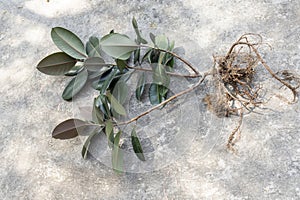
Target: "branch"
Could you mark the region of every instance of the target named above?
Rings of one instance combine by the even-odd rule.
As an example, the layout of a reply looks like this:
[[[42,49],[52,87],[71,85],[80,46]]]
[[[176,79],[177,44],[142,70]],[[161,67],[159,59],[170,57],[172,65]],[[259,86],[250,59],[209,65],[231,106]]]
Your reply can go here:
[[[140,118],[144,116],[157,109],[171,101],[189,92],[190,92],[200,85],[205,79],[206,77],[207,76],[211,74],[211,72],[205,72],[202,77],[196,84],[189,88],[185,90],[174,95],[166,100],[155,106],[146,111],[139,115],[129,120],[124,122],[118,123],[118,125],[125,125],[133,122],[138,120]]]
[[[202,76],[199,74],[179,74],[170,72],[166,72],[168,75],[175,76],[183,77],[188,78],[196,78]],[[153,72],[153,70],[149,68],[143,68],[131,66],[127,66],[127,68],[132,69],[138,70],[142,71]]]
[[[186,60],[181,57],[173,52],[166,50],[155,47],[153,47],[146,45],[141,45],[141,47],[145,47],[154,49],[160,51],[171,54],[171,55],[180,60],[190,68],[195,74],[199,75],[201,73],[194,67],[193,67],[191,63],[190,63]]]

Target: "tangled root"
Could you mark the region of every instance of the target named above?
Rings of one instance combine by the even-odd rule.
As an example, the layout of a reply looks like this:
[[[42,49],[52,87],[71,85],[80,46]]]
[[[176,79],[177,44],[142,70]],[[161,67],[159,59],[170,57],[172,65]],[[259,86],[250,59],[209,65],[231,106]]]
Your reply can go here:
[[[241,36],[230,48],[225,56],[214,57],[215,64],[213,70],[214,80],[217,91],[216,93],[207,95],[204,100],[207,104],[209,109],[214,111],[215,114],[219,117],[230,117],[231,115],[235,115],[239,116],[238,126],[231,132],[227,142],[227,148],[232,151],[235,151],[234,146],[240,137],[241,129],[244,113],[247,110],[249,114],[254,111],[254,109],[265,103],[263,96],[261,93],[262,87],[260,84],[254,81],[259,72],[257,68],[262,65],[267,70],[271,76],[289,89],[293,95],[292,103],[296,102],[298,94],[296,90],[300,84],[300,78],[286,70],[279,73],[274,73],[262,58],[257,49],[262,45],[269,45],[262,42],[262,37],[258,34],[253,34],[249,33]],[[297,86],[292,86],[290,81],[299,81]],[[278,77],[280,73],[283,78]]]

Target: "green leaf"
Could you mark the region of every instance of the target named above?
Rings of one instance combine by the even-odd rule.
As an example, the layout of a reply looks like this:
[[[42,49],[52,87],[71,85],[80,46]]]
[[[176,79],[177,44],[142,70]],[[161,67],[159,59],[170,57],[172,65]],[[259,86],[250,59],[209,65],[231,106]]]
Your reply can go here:
[[[155,43],[155,38],[156,36],[152,33],[150,32],[149,36],[151,40],[153,43],[154,45]]]
[[[87,57],[85,53],[84,45],[82,42],[75,34],[68,30],[61,27],[54,27],[51,32],[51,36],[53,41],[60,50],[61,50],[72,57],[78,59],[83,59]]]
[[[112,148],[114,143],[114,136],[113,129],[113,125],[111,120],[107,120],[105,124],[105,131],[107,138],[109,147]]]
[[[145,158],[143,152],[142,147],[139,140],[135,130],[135,127],[134,127],[131,133],[131,138],[132,144],[134,151],[137,156],[141,161],[145,161]]]
[[[141,100],[141,97],[143,93],[144,92],[146,79],[145,78],[145,74],[146,73],[142,72],[138,80],[137,87],[135,93],[136,91],[136,98],[139,100]]]
[[[95,123],[100,124],[104,124],[104,118],[103,114],[104,115],[100,110],[97,104],[97,98],[94,98],[93,107],[92,114],[92,118]]]
[[[102,58],[98,57],[91,57],[87,58],[84,62],[84,66],[90,71],[97,71],[101,70],[104,66],[108,66],[109,65],[105,64],[104,60]]]
[[[101,49],[107,54],[112,57],[117,59],[124,60],[128,59],[133,51],[137,49],[140,46],[135,43],[135,42],[131,40],[125,35],[120,34],[116,33],[111,33],[101,38],[100,43]]]
[[[99,107],[100,111],[104,114],[104,118],[107,119],[111,117],[111,115],[109,107],[107,98],[104,94],[100,94],[97,98],[97,101],[96,101],[98,105],[96,106]]]
[[[75,77],[70,81],[64,90],[62,96],[63,99],[69,101],[67,100],[71,100],[84,86],[86,82],[88,77],[88,73],[86,69],[85,69],[82,71]]]
[[[170,82],[170,78],[168,74],[167,74],[164,66],[160,64],[159,64],[155,67],[153,75],[153,79],[154,83],[158,84],[159,85],[165,85],[163,86],[168,87]]]
[[[66,54],[62,52],[57,52],[59,53],[54,53],[46,57],[39,62],[37,66],[37,69],[41,72],[48,75],[63,75],[67,72],[72,69],[72,67],[76,64],[77,60],[73,58]]]
[[[114,87],[113,91],[113,95],[120,104],[123,105],[125,102],[127,98],[128,91],[128,87],[126,83],[124,81],[120,80],[121,81],[118,81]]]
[[[166,99],[166,95],[168,91],[168,88],[164,87],[166,86],[155,84],[156,83],[152,83],[150,86],[149,93],[149,99],[152,105],[155,105],[160,103]]]
[[[132,23],[132,24],[134,28],[135,32],[137,36],[137,42],[138,44],[142,43],[143,44],[147,44],[147,41],[143,38],[142,38],[140,30],[139,30],[137,22],[135,18],[133,16]]]
[[[63,75],[67,76],[74,76],[81,72],[84,68],[85,67],[81,64],[80,64],[73,66],[70,70]]]
[[[93,139],[93,137],[100,133],[102,133],[102,129],[101,131],[97,130],[94,130],[88,137],[85,142],[82,149],[81,154],[84,160],[85,158],[86,160],[89,151],[89,147],[92,139]]]
[[[125,61],[124,60],[116,59],[116,63],[118,68],[120,72],[123,72],[124,69],[127,68],[127,65]]]
[[[103,83],[101,87],[100,93],[103,94],[104,94],[109,87],[113,79],[114,79],[117,72],[117,70],[113,69],[110,73],[107,78]]]
[[[119,114],[124,116],[126,115],[126,111],[125,109],[118,101],[113,95],[108,92],[107,91],[107,95],[110,101],[112,109]]]
[[[168,38],[164,35],[159,35],[155,37],[155,43],[156,47],[158,47],[160,49],[167,50],[169,46]]]
[[[169,45],[169,46],[168,50],[171,51],[174,49],[175,45],[175,41],[173,40]]]
[[[134,51],[134,64],[138,62],[140,62],[140,49],[138,49]]]
[[[56,126],[52,132],[52,137],[56,139],[70,139],[78,136],[81,131],[85,128],[89,126],[91,126],[92,125],[84,121],[77,119],[69,119],[67,120],[62,122]]]
[[[101,59],[102,55],[101,57],[101,52],[99,44],[99,39],[96,37],[92,36],[88,39],[90,40],[86,43],[86,52],[89,57],[100,57]]]
[[[101,76],[105,73],[109,71],[111,68],[110,66],[106,67],[108,66],[104,66],[98,71],[93,71],[89,73],[89,77],[87,78],[92,79],[99,78]]]
[[[123,153],[119,146],[121,133],[123,132],[119,131],[116,135],[114,139],[114,142],[112,154],[112,166],[115,171],[119,173],[122,173],[124,171],[123,166]]]

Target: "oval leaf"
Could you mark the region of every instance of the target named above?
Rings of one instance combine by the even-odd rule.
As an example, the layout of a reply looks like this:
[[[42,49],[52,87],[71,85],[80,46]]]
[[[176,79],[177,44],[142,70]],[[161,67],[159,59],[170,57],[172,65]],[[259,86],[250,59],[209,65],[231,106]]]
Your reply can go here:
[[[88,77],[88,73],[86,69],[85,69],[82,71],[75,77],[70,81],[64,90],[62,96],[64,100],[70,100],[83,88],[86,82]]]
[[[123,72],[124,69],[127,68],[127,65],[125,61],[124,60],[116,59],[116,63],[118,68],[120,72]]]
[[[94,130],[88,137],[85,142],[82,149],[81,154],[84,160],[85,159],[86,159],[89,152],[89,147],[91,143],[91,141],[93,138],[95,136],[100,133],[103,133],[102,129],[101,131],[97,130]]]
[[[97,104],[97,98],[94,98],[93,108],[92,113],[92,118],[95,123],[100,124],[104,124],[104,115],[100,110]]]
[[[126,36],[121,34],[115,33],[110,33],[102,38],[100,41],[100,45],[102,50],[107,54],[112,57],[117,59],[124,60],[128,59],[133,51],[137,49],[140,46],[135,43],[135,42],[131,40]]]
[[[167,74],[164,66],[160,64],[159,64],[155,67],[153,75],[153,79],[154,83],[168,87],[170,82],[170,78],[168,74]]]
[[[166,86],[155,84],[156,83],[152,83],[150,86],[149,93],[149,99],[152,105],[155,105],[160,103],[165,100],[166,95],[168,91],[168,88],[164,87]]]
[[[67,72],[72,69],[72,68],[76,63],[77,61],[73,58],[66,54],[62,52],[57,52],[59,53],[55,53],[48,56],[39,62],[37,66],[37,69],[41,72],[48,75],[63,75]]]
[[[78,65],[80,64],[73,66],[69,71],[64,74],[66,76],[75,76],[76,75],[84,69],[83,65],[81,64],[82,65]]]
[[[72,57],[78,59],[82,59],[86,58],[85,49],[84,50],[84,45],[82,42],[75,34],[68,30],[61,27],[54,27],[51,32],[51,36],[53,41],[59,49],[66,53]]]
[[[123,172],[123,153],[119,146],[121,133],[123,132],[119,131],[116,135],[114,139],[113,151],[112,152],[112,166],[113,168],[116,172],[121,173]]]
[[[135,127],[134,127],[131,133],[131,138],[132,144],[134,151],[137,156],[141,161],[145,161],[145,158],[143,152],[142,147],[139,140],[135,130]]]
[[[117,100],[112,94],[108,93],[107,95],[110,101],[112,109],[119,114],[124,116],[126,115],[126,111],[125,109]]]
[[[168,38],[164,35],[157,35],[159,36],[155,36],[155,45],[160,49],[167,50],[169,46]]]
[[[91,58],[87,58],[84,62],[84,66],[90,71],[97,71],[101,70],[104,66],[109,66],[106,64],[105,63],[103,59],[99,57],[89,57]]]
[[[139,100],[141,100],[141,97],[144,91],[145,87],[145,81],[146,81],[145,77],[145,73],[143,72],[139,78],[138,81],[137,87],[135,93],[136,91],[136,98]]]
[[[81,128],[89,125],[88,123],[78,119],[69,119],[65,121],[56,126],[52,133],[52,137],[56,139],[70,139],[78,136],[79,129]]]
[[[102,57],[101,54],[101,52],[99,44],[99,39],[96,37],[92,36],[88,39],[90,40],[86,43],[86,52],[89,57]]]
[[[118,81],[114,87],[113,93],[112,93],[113,95],[119,103],[123,105],[125,102],[127,98],[128,91],[128,87],[126,83],[124,83],[126,82],[121,80],[119,81]]]

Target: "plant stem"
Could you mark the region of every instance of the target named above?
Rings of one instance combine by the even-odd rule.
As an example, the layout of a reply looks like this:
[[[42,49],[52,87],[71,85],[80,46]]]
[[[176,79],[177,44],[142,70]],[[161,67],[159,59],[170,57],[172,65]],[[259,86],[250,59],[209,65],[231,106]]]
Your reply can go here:
[[[201,76],[200,74],[179,74],[170,72],[166,72],[168,75],[181,77],[190,78],[197,78]],[[143,68],[137,67],[127,66],[127,68],[138,70],[142,71],[153,72],[153,70],[149,68]]]
[[[146,45],[140,45],[141,47],[145,47],[154,49],[160,51],[170,54],[176,58],[180,60],[190,68],[195,74],[199,75],[201,73],[194,67],[193,67],[191,63],[190,63],[186,60],[173,52],[166,50],[155,47],[153,47]]]
[[[190,92],[196,88],[204,81],[207,76],[211,74],[211,72],[207,72],[205,73],[204,73],[201,79],[195,84],[191,87],[174,95],[166,100],[144,112],[137,116],[129,120],[124,122],[118,123],[118,125],[125,125],[136,121],[140,118],[159,108],[169,102],[185,94]]]

